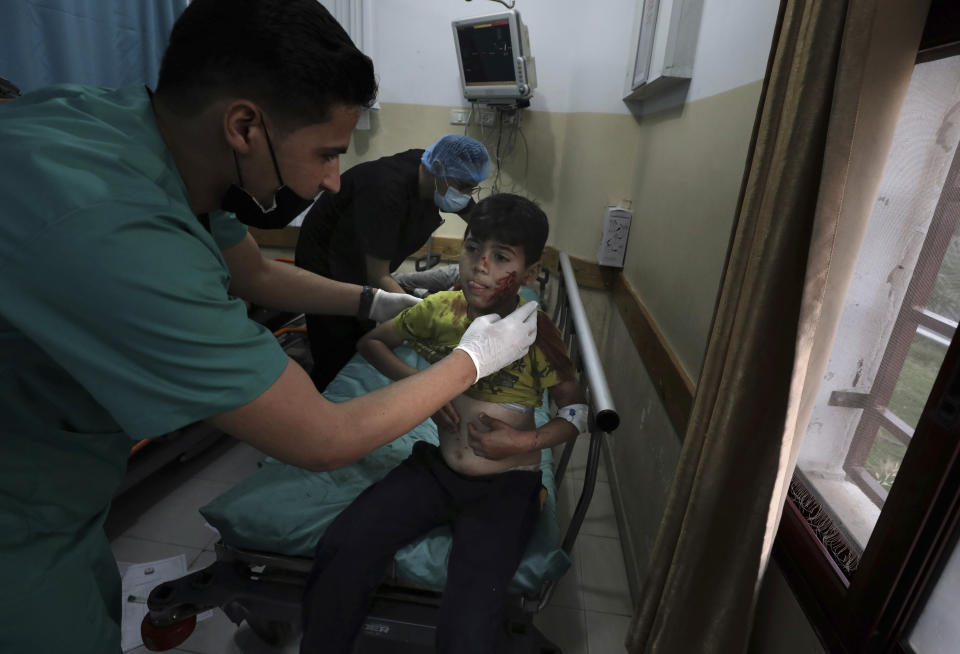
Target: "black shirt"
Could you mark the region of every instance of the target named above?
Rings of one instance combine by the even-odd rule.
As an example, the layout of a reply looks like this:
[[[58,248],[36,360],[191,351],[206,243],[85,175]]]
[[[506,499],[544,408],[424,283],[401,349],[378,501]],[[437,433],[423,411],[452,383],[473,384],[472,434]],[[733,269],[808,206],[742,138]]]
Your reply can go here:
[[[367,283],[365,256],[389,261],[389,271],[394,272],[405,259],[417,251],[443,222],[432,198],[419,198],[419,168],[423,149],[412,149],[397,154],[358,164],[343,173],[339,193],[323,193],[304,218],[296,250],[297,265],[337,280],[354,283]]]

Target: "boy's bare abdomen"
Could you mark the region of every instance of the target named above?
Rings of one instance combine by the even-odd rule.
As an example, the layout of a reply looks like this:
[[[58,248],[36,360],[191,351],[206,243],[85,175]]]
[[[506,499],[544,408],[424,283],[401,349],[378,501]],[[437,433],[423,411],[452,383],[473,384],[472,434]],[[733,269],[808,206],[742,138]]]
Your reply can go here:
[[[459,414],[459,428],[455,433],[439,429],[440,448],[446,462],[455,471],[469,475],[484,475],[500,473],[521,466],[537,466],[540,462],[540,450],[498,460],[487,459],[476,455],[469,446],[467,425],[472,422],[481,428],[486,429],[477,419],[477,415],[484,413],[489,416],[503,421],[518,429],[528,430],[535,427],[533,410],[523,412],[503,406],[502,404],[474,399],[462,394],[451,402]]]

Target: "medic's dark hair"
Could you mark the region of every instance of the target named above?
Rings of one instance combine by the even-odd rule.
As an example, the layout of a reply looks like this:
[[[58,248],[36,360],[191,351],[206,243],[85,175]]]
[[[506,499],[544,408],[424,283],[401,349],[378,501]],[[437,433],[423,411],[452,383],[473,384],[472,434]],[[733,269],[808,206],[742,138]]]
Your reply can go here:
[[[499,193],[487,197],[477,203],[469,215],[469,220],[465,233],[465,238],[472,238],[481,241],[493,240],[512,246],[523,246],[525,263],[528,267],[540,259],[547,239],[549,228],[547,216],[535,202],[518,195],[507,193]]]
[[[186,116],[195,115],[217,99],[228,96],[248,98],[262,105],[283,128],[290,130],[328,120],[335,105],[371,106],[376,98],[377,86],[371,59],[358,50],[342,27],[317,0],[193,0],[174,24],[162,63],[156,93],[176,113]]]

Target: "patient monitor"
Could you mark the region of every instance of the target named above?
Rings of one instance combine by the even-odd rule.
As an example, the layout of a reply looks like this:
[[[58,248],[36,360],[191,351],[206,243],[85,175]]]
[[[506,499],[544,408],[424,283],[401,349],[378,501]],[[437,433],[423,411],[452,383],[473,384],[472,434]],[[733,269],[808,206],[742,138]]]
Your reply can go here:
[[[453,21],[452,25],[462,87],[464,96],[468,101],[489,104],[512,104],[528,99],[536,86],[536,75],[534,58],[530,54],[528,32],[517,11],[510,10],[494,14]]]

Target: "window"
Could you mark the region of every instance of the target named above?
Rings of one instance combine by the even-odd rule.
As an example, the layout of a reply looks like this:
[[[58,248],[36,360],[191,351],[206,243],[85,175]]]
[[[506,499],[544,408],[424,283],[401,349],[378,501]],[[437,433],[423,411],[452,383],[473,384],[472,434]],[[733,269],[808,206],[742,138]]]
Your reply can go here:
[[[960,196],[960,160],[955,154],[954,163],[940,196],[941,206],[935,211],[919,254],[918,263],[908,285],[874,381],[867,393],[832,393],[830,404],[863,409],[843,467],[850,479],[880,508],[884,503],[920,417],[925,402],[960,318],[960,235],[956,235],[957,212],[949,208]]]
[[[358,48],[366,52],[365,38],[369,29],[369,17],[366,13],[368,9],[364,0],[329,0],[323,3],[333,16],[341,25]]]
[[[356,47],[369,56],[374,57],[372,3],[365,0],[325,0],[323,4],[349,35]],[[363,108],[357,124],[356,129],[362,131],[371,130],[371,109],[379,109],[379,103],[375,102],[372,108]],[[298,227],[302,222],[302,218],[298,217],[292,224]]]
[[[918,646],[921,636],[906,637],[934,583],[960,520],[960,396],[960,359],[960,171],[960,51],[947,49],[918,58],[850,287],[825,377],[822,382],[783,515],[775,553],[801,603],[830,652],[935,652]],[[942,30],[943,20],[935,18],[941,3],[935,2],[927,23]],[[960,13],[951,7],[952,38],[960,31]]]
[[[960,159],[957,155],[960,129],[951,127],[958,122],[960,101],[960,55],[916,65],[849,289],[828,367],[798,461],[798,480],[827,511],[836,531],[833,539],[858,554],[864,550],[895,478],[960,317],[960,204]]]
[[[624,100],[635,100],[649,97],[665,88],[690,79],[692,74],[696,44],[704,0],[641,0],[637,6],[631,43],[636,44],[636,48],[630,55]]]

